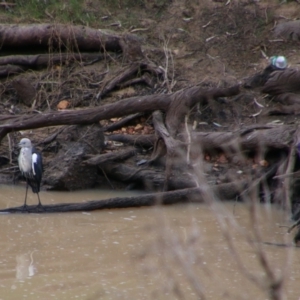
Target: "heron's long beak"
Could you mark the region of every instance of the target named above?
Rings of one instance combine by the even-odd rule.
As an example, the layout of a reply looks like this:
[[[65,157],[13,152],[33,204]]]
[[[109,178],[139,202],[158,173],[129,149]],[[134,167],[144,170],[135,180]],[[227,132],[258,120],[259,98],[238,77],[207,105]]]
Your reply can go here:
[[[18,147],[21,148],[22,147],[21,143],[18,143]]]

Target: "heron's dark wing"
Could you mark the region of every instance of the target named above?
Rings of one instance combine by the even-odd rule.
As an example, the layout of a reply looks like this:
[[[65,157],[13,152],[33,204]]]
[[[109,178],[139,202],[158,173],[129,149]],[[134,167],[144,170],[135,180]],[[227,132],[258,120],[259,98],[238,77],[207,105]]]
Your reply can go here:
[[[32,170],[35,178],[40,182],[42,178],[43,166],[42,157],[41,153],[33,149],[32,152]]]
[[[40,185],[42,177],[43,167],[42,157],[40,153],[41,152],[36,151],[36,149],[33,149],[32,152],[32,175],[34,175],[30,178],[28,178],[28,184],[32,187],[32,191],[37,194],[40,190]]]

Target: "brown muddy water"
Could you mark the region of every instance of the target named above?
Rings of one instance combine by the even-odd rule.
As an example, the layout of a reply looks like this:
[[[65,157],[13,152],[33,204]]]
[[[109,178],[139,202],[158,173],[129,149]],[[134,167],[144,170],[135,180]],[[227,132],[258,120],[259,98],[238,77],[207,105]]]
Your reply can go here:
[[[257,248],[263,252],[276,276],[284,276],[284,299],[300,299],[300,249],[292,246],[293,234],[286,234],[286,228],[280,226],[290,224],[287,214],[282,211],[267,205],[257,205],[256,236],[252,224],[248,205],[239,203],[217,204],[210,207],[205,204],[181,205],[161,207],[108,210],[78,213],[31,215],[0,215],[0,299],[186,299],[235,299],[269,299],[266,274],[259,262]],[[71,192],[41,192],[41,203],[77,202],[119,196],[127,193],[109,192],[98,190]],[[0,208],[23,204],[25,190],[24,186],[0,186]],[[29,191],[29,204],[37,203],[37,197]],[[259,283],[261,287],[251,281],[250,276],[254,277]]]

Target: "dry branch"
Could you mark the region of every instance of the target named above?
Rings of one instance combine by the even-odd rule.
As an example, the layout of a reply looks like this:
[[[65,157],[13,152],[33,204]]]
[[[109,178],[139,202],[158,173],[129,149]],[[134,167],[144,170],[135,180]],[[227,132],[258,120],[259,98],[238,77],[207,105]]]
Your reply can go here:
[[[105,127],[103,127],[103,132],[109,132],[117,130],[121,128],[126,125],[133,120],[137,119],[137,118],[142,116],[144,114],[138,113],[134,114],[133,114],[121,119],[122,120],[117,121],[112,124],[108,125]]]

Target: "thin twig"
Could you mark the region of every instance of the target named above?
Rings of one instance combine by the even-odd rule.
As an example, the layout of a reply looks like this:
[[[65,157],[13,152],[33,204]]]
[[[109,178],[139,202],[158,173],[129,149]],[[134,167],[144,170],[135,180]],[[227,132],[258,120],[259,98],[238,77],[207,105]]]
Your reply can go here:
[[[11,165],[12,163],[12,147],[11,140],[9,132],[7,135],[9,148],[9,159]]]

